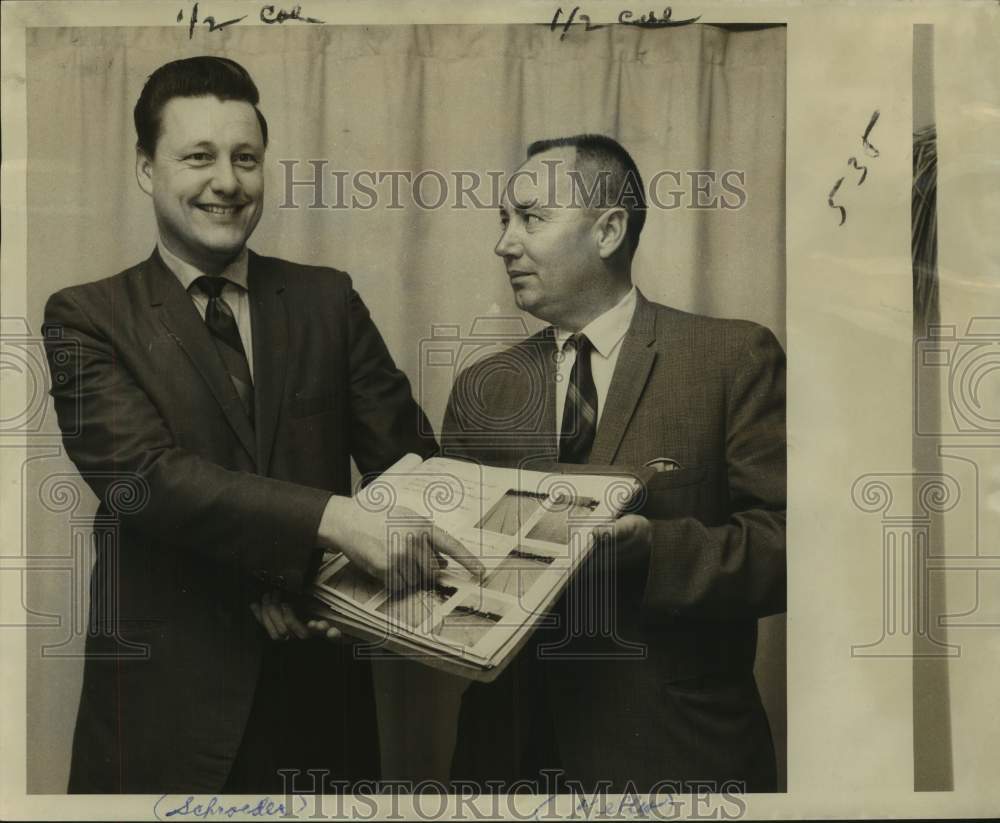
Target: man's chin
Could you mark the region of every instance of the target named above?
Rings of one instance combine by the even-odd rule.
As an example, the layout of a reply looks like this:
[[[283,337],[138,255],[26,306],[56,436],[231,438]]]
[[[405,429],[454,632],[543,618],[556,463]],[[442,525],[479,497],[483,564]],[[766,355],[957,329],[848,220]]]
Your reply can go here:
[[[538,295],[534,293],[533,289],[515,286],[513,291],[516,305],[522,310],[531,313],[533,309],[538,303]]]
[[[206,241],[202,243],[202,247],[205,253],[210,256],[216,258],[229,258],[234,257],[240,253],[246,244],[248,238],[247,234],[241,232],[230,237],[216,238],[206,238]]]
[[[558,325],[558,319],[553,315],[551,305],[546,302],[541,294],[535,293],[530,290],[525,290],[520,292],[515,291],[515,302],[519,309],[526,312],[542,322],[551,324]]]
[[[191,248],[192,255],[198,259],[204,261],[204,265],[219,266],[227,264],[238,256],[242,252],[245,245],[245,240],[223,243],[202,243],[196,248]]]

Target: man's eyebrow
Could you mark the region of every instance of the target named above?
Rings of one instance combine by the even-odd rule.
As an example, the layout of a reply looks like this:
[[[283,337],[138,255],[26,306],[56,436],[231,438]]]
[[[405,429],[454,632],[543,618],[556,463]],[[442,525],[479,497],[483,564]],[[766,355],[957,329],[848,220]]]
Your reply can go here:
[[[201,139],[203,140],[192,141],[183,143],[180,148],[180,152],[189,152],[198,149],[215,149],[215,145],[209,140]]]
[[[516,200],[512,200],[512,207],[516,210],[520,212],[533,208],[538,205],[539,201],[538,197],[536,195],[532,200],[521,203]]]

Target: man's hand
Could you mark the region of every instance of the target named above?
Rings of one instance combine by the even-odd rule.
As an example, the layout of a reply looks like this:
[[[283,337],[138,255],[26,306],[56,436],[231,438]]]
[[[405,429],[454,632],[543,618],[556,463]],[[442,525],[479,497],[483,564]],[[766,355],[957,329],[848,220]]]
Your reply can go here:
[[[393,506],[392,520],[387,520],[383,514],[367,510],[352,498],[333,496],[323,514],[318,533],[318,542],[325,549],[342,551],[357,566],[380,581],[392,592],[432,585],[443,564],[440,555],[446,555],[465,567],[478,579],[485,572],[481,562],[458,541],[431,521],[402,506]],[[387,541],[390,527],[396,539]]]
[[[313,619],[308,620],[307,625],[311,632],[318,636],[324,636],[327,640],[336,641],[346,639],[344,634],[338,629],[330,624],[326,619]]]
[[[332,627],[324,620],[309,620],[307,625],[303,625],[290,605],[282,600],[281,593],[276,591],[265,594],[260,603],[251,603],[250,608],[257,620],[266,631],[272,640],[288,641],[293,636],[303,639],[313,636],[323,636],[330,640],[339,640],[343,634],[337,629]]]

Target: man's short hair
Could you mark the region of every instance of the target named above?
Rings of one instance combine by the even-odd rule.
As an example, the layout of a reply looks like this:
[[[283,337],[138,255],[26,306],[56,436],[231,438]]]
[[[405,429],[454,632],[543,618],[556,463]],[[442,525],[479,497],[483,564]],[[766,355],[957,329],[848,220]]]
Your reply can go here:
[[[643,182],[637,166],[627,150],[613,138],[598,134],[580,134],[571,136],[539,140],[532,143],[527,150],[528,159],[548,150],[573,147],[576,151],[575,167],[587,191],[574,191],[574,200],[581,194],[588,200],[587,206],[603,209],[618,207],[625,208],[628,215],[626,236],[629,246],[629,258],[634,255],[646,217],[646,201]],[[596,200],[588,195],[600,195]]]
[[[265,147],[268,139],[267,122],[257,107],[259,100],[258,89],[249,74],[241,65],[230,59],[212,56],[199,56],[169,62],[156,69],[147,79],[134,109],[134,121],[137,134],[137,146],[151,158],[154,154],[161,127],[161,117],[164,106],[173,98],[213,96],[222,101],[245,101],[253,106],[260,126]]]

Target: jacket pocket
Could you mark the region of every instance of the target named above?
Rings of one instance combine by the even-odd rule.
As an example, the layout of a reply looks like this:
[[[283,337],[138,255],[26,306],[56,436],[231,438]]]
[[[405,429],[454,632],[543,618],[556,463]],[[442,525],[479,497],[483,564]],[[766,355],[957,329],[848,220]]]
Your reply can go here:
[[[647,490],[651,493],[665,489],[680,488],[698,484],[703,482],[708,474],[709,466],[699,466],[701,467],[685,468],[658,472],[647,482]]]
[[[650,519],[668,519],[693,517],[708,525],[714,524],[724,513],[726,496],[724,488],[719,486],[725,475],[720,475],[715,466],[707,464],[703,466],[658,473],[646,483],[645,503],[638,512]]]

